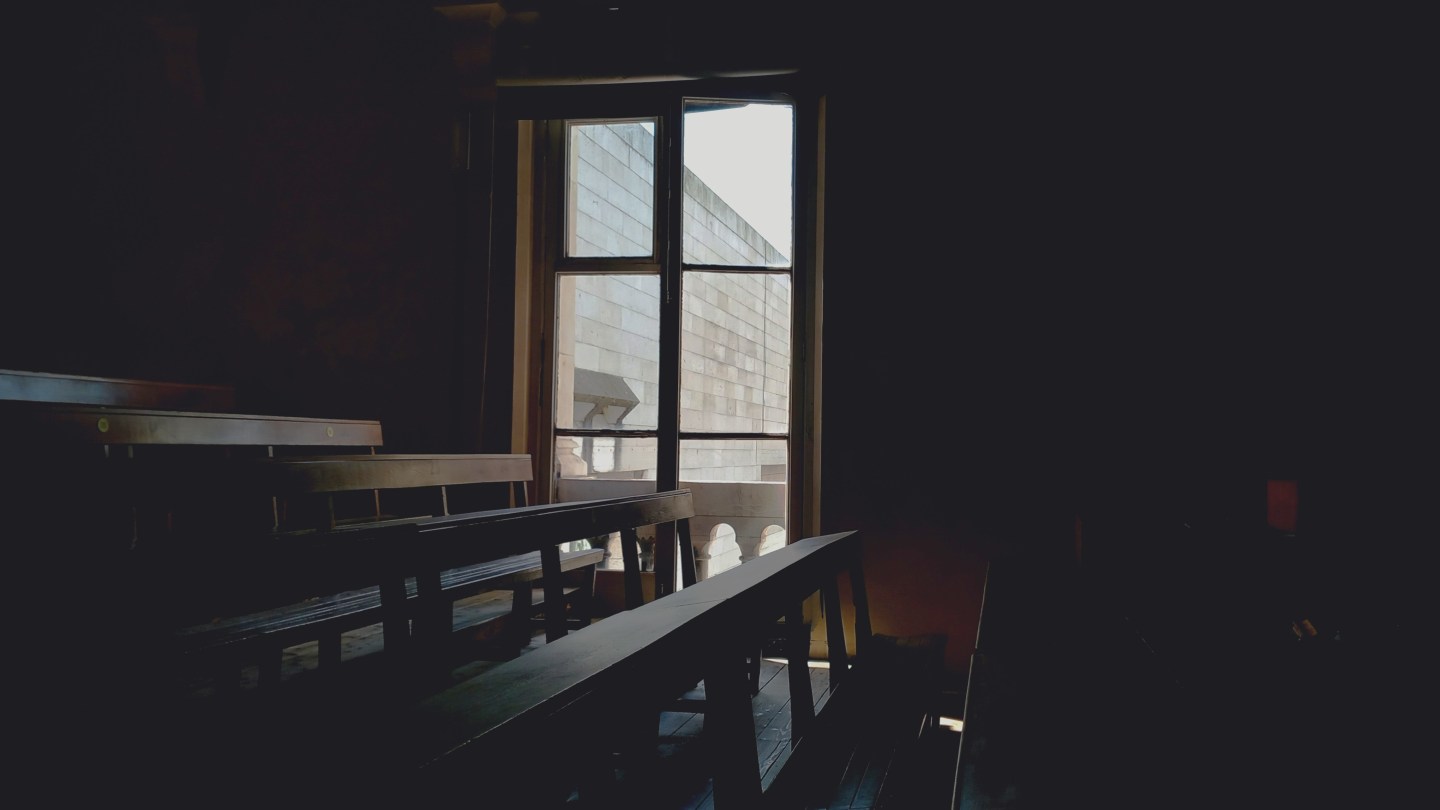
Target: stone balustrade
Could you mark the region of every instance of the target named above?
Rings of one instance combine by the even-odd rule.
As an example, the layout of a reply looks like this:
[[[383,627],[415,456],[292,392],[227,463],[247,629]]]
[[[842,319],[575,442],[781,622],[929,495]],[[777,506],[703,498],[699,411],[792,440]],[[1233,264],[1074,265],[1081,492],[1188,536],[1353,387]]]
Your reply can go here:
[[[696,515],[689,523],[697,568],[697,578],[702,580],[786,545],[785,516],[785,482],[681,481],[678,487],[691,489]],[[617,497],[654,492],[656,484],[654,480],[628,479],[561,478],[557,495],[561,501],[587,500]],[[653,534],[641,535],[642,559],[653,560]],[[619,538],[612,538],[611,559],[619,560]]]

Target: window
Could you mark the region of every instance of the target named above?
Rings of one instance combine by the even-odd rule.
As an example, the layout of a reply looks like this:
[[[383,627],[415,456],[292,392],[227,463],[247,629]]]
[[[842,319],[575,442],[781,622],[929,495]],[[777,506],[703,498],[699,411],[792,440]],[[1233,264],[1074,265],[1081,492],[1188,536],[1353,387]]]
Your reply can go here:
[[[814,322],[811,263],[797,262],[797,247],[815,236],[801,233],[797,196],[798,156],[816,154],[797,137],[805,108],[790,95],[703,95],[670,90],[630,96],[614,116],[536,119],[536,311],[539,419],[533,436],[542,468],[553,472],[550,500],[580,500],[686,487],[694,493],[697,516],[690,524],[701,578],[781,547],[809,509],[805,482],[814,478],[797,428],[812,424],[817,400],[811,367],[801,363],[802,331]]]

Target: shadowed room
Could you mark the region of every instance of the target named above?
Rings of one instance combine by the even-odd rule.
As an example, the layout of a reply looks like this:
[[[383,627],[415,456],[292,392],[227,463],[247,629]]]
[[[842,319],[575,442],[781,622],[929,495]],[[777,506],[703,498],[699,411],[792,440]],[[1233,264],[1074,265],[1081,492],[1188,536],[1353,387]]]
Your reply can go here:
[[[16,17],[10,216],[19,256],[4,280],[0,399],[11,454],[9,539],[25,646],[12,698],[46,707],[23,725],[24,767],[64,791],[93,778],[136,800],[192,807],[283,794],[510,806],[860,808],[1392,806],[1417,801],[1422,575],[1432,525],[1435,326],[1420,278],[1434,263],[1425,204],[1434,167],[1415,21],[1367,15],[960,8],[795,3],[513,2],[89,0],[32,6]],[[780,225],[763,222],[731,180],[762,163],[758,118],[713,141],[731,168],[701,164],[701,122],[746,109],[776,113]],[[177,643],[232,670],[195,676]]]

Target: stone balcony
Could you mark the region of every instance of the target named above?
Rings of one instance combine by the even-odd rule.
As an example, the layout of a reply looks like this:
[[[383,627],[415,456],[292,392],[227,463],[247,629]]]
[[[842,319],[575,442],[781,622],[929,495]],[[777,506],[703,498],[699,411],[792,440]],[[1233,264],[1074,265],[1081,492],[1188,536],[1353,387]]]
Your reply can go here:
[[[678,486],[691,489],[696,515],[690,522],[691,540],[695,554],[698,579],[703,579],[784,546],[786,542],[785,518],[786,484],[782,482],[683,481]],[[557,497],[561,501],[589,500],[650,493],[656,490],[655,480],[574,478],[560,478]],[[653,566],[654,529],[640,537],[642,565],[648,569]],[[620,540],[617,534],[607,542],[607,566],[620,567]]]

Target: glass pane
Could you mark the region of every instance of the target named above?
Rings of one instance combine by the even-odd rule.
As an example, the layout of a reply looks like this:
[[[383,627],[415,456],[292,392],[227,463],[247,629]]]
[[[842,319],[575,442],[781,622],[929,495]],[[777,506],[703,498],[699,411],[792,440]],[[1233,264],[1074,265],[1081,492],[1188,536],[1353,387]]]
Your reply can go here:
[[[658,425],[660,279],[657,275],[611,274],[607,275],[561,276],[557,279],[555,423],[558,428],[627,429],[655,429]]]
[[[656,492],[656,470],[657,444],[654,438],[602,438],[561,436],[556,438],[556,461],[560,475],[557,485],[557,501],[568,502],[646,494]],[[618,532],[565,544],[562,549],[604,548],[607,552],[600,568],[611,570],[623,569],[622,537]],[[640,528],[638,554],[642,570],[653,570],[655,527]]]
[[[791,266],[793,209],[793,146],[794,118],[792,105],[769,103],[725,103],[694,101],[686,103],[683,134],[684,185],[683,190],[683,261],[696,264],[781,267]]]
[[[692,543],[695,549],[699,577],[703,579],[784,546],[786,542],[787,471],[786,442],[782,440],[688,440],[681,443],[680,485],[692,490],[697,515],[691,522]]]
[[[561,436],[556,438],[556,460],[559,476],[557,496],[560,501],[589,500],[655,492],[656,481],[657,440],[652,437],[593,437]]]
[[[681,429],[688,432],[708,432],[784,434],[788,432],[791,356],[791,280],[787,273],[735,273],[691,271],[684,274],[681,350]]]
[[[645,120],[570,124],[568,132],[567,223],[567,257],[652,257],[654,253],[655,191],[655,126],[652,120]]]

